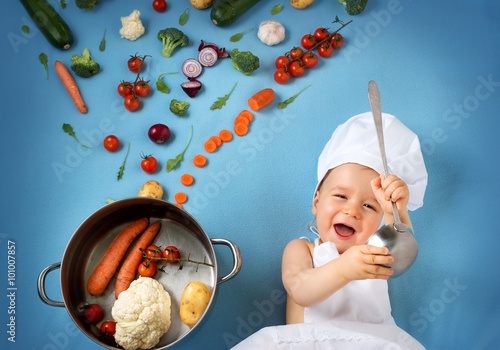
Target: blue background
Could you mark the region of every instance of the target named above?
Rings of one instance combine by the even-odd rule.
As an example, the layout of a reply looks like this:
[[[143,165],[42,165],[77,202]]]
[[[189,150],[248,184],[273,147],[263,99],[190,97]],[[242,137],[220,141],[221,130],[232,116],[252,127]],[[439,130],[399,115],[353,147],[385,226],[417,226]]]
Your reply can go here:
[[[61,259],[68,240],[82,221],[109,199],[134,197],[143,183],[153,178],[165,187],[165,200],[172,201],[175,193],[184,189],[189,197],[184,209],[193,214],[212,238],[228,238],[240,246],[243,262],[240,274],[218,287],[218,298],[203,327],[174,349],[226,349],[262,327],[283,324],[285,308],[280,273],[281,254],[288,241],[304,235],[313,238],[307,227],[312,218],[310,207],[316,180],[316,159],[336,126],[352,116],[369,110],[367,95],[368,80],[376,80],[381,91],[383,111],[395,115],[419,135],[430,180],[422,208],[411,214],[420,250],[414,268],[389,284],[395,321],[429,349],[494,349],[500,341],[499,262],[497,244],[500,63],[498,44],[500,40],[499,3],[494,1],[370,1],[364,13],[349,17],[337,0],[317,0],[305,10],[296,10],[283,0],[284,10],[272,17],[269,10],[280,1],[261,1],[229,27],[217,27],[210,22],[210,10],[195,10],[188,1],[169,1],[166,13],[154,12],[150,1],[102,0],[92,12],[77,9],[71,0],[63,11],[57,0],[50,1],[74,31],[75,43],[67,52],[51,47],[17,1],[4,2],[4,20],[0,21],[2,61],[0,154],[2,161],[1,181],[0,276],[0,345],[9,349],[101,349],[79,331],[64,309],[46,305],[37,296],[36,281],[41,269]],[[335,15],[351,23],[341,31],[346,44],[330,58],[321,60],[317,67],[283,86],[273,82],[274,59],[300,43],[300,37],[322,25],[336,30]],[[200,76],[204,87],[197,97],[189,100],[178,85],[186,80],[179,69],[184,59],[195,57],[201,39],[229,49],[250,50],[260,58],[261,66],[251,77],[236,71],[228,58],[220,61]],[[275,102],[255,114],[247,137],[234,139],[209,156],[209,165],[199,170],[190,162],[195,154],[204,153],[203,142],[223,128],[231,129],[234,117],[247,106],[246,99],[267,86],[276,90]],[[160,73],[176,71],[180,73],[163,77],[171,92],[167,96],[154,90],[138,112],[126,112],[115,89],[119,82],[136,77],[126,67],[127,58],[134,53],[150,54],[143,76],[154,84]],[[103,70],[91,79],[76,79],[89,110],[85,116],[78,112],[52,67],[56,59],[69,65],[71,56],[87,47]],[[188,21],[181,29],[192,39],[188,47],[177,50],[171,58],[161,57],[157,30],[178,24],[179,15],[188,7]],[[8,305],[7,290],[7,240],[16,242],[16,343],[7,342]],[[257,26],[266,19],[279,20],[287,29],[285,42],[269,48],[257,38]],[[129,14],[139,8],[147,33],[135,42],[119,38],[120,18]],[[115,133],[124,145],[131,144],[123,179],[115,180],[126,153],[126,146],[111,154],[101,147],[104,136]],[[174,136],[164,145],[155,145],[147,137],[147,128],[156,123],[168,124]],[[139,169],[141,151],[156,156],[161,168],[150,176]],[[183,150],[191,124],[194,132],[182,164],[168,174],[164,164]],[[179,119],[167,110],[172,97],[191,102],[187,116]],[[52,299],[61,300],[58,269],[47,277],[47,292]],[[228,249],[215,247],[222,275],[231,268],[232,261]],[[63,123],[71,123],[81,142],[93,147],[85,150],[60,129]],[[209,111],[211,104],[229,91],[238,83],[222,110]],[[287,109],[277,110],[277,104],[296,93],[311,84]],[[195,185],[185,190],[179,176],[187,172],[195,176]],[[44,51],[49,57],[49,80],[37,56]],[[254,27],[236,44],[228,40],[233,34]],[[105,28],[107,45],[104,53],[97,50]],[[24,23],[32,29],[28,36],[20,31]],[[65,172],[54,170],[63,165]]]

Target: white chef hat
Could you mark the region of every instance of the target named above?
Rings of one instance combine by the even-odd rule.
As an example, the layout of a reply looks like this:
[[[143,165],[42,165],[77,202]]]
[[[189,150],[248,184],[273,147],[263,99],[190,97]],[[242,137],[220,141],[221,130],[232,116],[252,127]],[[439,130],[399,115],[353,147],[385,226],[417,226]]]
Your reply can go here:
[[[337,127],[318,159],[318,168],[317,172],[318,180],[317,188],[329,170],[346,163],[355,163],[369,167],[380,173],[384,172],[373,115],[370,111],[350,118],[347,122]],[[389,169],[391,173],[398,176],[407,184],[410,194],[408,209],[413,210],[417,209],[423,205],[423,199],[427,183],[427,174],[417,135],[408,128],[395,117],[389,114],[383,113],[382,116],[385,145]]]

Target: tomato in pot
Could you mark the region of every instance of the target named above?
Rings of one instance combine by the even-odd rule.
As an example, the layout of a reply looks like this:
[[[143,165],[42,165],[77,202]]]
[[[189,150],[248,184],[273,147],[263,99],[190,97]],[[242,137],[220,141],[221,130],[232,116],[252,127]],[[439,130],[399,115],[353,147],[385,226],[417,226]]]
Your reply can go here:
[[[166,262],[169,263],[175,263],[179,262],[175,259],[180,259],[180,253],[178,249],[174,246],[169,246],[165,248],[162,255]],[[172,260],[167,260],[170,259]]]
[[[153,263],[148,261],[149,260],[145,260],[139,265],[138,270],[139,275],[143,277],[153,277],[156,272],[156,267]]]
[[[154,263],[158,262],[162,255],[161,249],[157,246],[155,245],[151,245],[147,247],[146,252],[147,258],[150,262]]]

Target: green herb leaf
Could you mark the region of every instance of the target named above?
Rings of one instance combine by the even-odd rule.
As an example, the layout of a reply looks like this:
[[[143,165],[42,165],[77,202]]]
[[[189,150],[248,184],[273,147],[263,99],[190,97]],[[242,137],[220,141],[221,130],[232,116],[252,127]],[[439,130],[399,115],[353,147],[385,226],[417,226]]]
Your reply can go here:
[[[91,147],[89,147],[81,143],[80,142],[76,136],[76,135],[71,125],[69,124],[63,124],[62,128],[64,132],[68,133],[71,137],[72,136],[80,145],[89,149],[91,149]]]
[[[125,166],[126,161],[129,153],[130,147],[130,142],[128,142],[128,146],[126,155],[122,165],[119,170],[117,177],[117,181],[121,179],[123,175],[123,173]]]
[[[232,42],[236,42],[240,40],[241,39],[243,34],[251,30],[253,30],[253,28],[246,30],[240,33],[234,34],[236,35],[231,36],[230,41]]]
[[[99,49],[102,53],[105,49],[106,43],[105,37],[106,33],[106,28],[104,31],[104,34],[99,46]]]
[[[44,66],[47,73],[47,80],[49,76],[48,64],[47,66],[48,60],[48,58],[46,54],[42,52],[39,56],[39,59],[40,61]]]
[[[217,101],[213,103],[213,104],[210,108],[210,110],[218,109],[222,109],[222,108],[226,103],[230,95],[234,89],[237,83],[235,83],[233,87],[229,93],[223,97],[219,97]]]
[[[306,89],[306,88],[311,85],[309,84],[303,88],[300,92],[294,95],[283,102],[279,103],[278,108],[278,109],[282,109],[286,107],[286,106],[294,101],[296,97]]]
[[[30,30],[30,28],[26,25],[22,25],[21,29],[23,33],[28,34],[29,34]]]
[[[162,81],[161,77],[165,75],[172,74],[176,74],[179,72],[167,72],[169,73],[164,73],[159,76],[156,83],[157,90],[166,94],[170,93],[169,92],[169,89],[167,85]]]
[[[107,198],[105,202],[108,204],[113,203],[111,202],[115,202],[115,200],[111,199],[108,198],[108,200]]]
[[[192,125],[191,125],[188,139],[187,143],[184,149],[183,150],[177,157],[173,159],[169,159],[167,162],[166,169],[167,172],[169,172],[181,162],[183,158],[183,155],[187,148],[190,142],[192,131]]]
[[[282,9],[283,8],[281,4],[281,3],[275,6],[271,9],[271,15],[275,15],[279,13]]]
[[[183,26],[187,21],[187,13],[188,9],[186,9],[182,14],[179,19],[179,25]]]
[[[65,9],[67,5],[65,1],[66,0],[60,0],[60,4],[62,9]]]

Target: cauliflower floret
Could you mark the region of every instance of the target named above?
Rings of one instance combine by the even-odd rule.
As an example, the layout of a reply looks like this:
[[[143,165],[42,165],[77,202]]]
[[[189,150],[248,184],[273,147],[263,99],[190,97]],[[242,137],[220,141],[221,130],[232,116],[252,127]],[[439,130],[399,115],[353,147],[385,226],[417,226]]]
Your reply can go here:
[[[133,41],[137,39],[145,33],[145,29],[140,18],[140,11],[134,10],[130,15],[125,17],[121,17],[122,27],[119,32],[122,38],[125,38]]]
[[[112,316],[116,323],[115,341],[120,345],[127,350],[145,349],[149,349],[155,346],[159,342],[161,337],[166,333],[171,324],[171,299],[169,294],[158,281],[152,278],[144,277],[140,277],[137,280],[133,281],[128,289],[120,294],[111,311]]]

